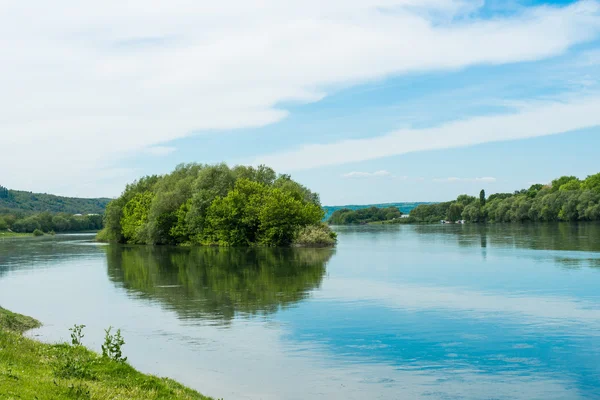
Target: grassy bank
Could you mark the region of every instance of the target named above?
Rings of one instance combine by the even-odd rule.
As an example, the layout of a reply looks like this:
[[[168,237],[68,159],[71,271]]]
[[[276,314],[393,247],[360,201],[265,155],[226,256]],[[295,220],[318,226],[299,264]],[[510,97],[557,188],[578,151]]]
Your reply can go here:
[[[31,318],[0,308],[0,399],[7,399],[138,399],[192,399],[211,400],[195,392],[170,379],[157,377],[140,373],[126,363],[117,361],[102,356],[83,347],[64,344],[46,344],[21,336],[27,330],[40,326],[39,322]]]
[[[29,233],[19,233],[8,231],[0,231],[0,239],[5,238],[24,237],[33,237],[33,234]]]

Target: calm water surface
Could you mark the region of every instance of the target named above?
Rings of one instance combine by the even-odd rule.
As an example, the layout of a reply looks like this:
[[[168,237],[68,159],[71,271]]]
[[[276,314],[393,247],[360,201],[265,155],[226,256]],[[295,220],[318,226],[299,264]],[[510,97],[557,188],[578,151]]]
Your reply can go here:
[[[172,377],[206,394],[227,399],[600,399],[600,225],[562,225],[528,226],[407,226],[340,228],[338,249],[253,250],[200,248],[195,249],[106,246],[93,243],[90,236],[58,236],[54,238],[0,240],[0,306],[39,318],[45,325],[29,334],[47,342],[67,341],[69,327],[76,323],[86,325],[84,344],[99,350],[104,329],[110,325],[121,328],[127,341],[124,352],[134,366],[145,372]]]

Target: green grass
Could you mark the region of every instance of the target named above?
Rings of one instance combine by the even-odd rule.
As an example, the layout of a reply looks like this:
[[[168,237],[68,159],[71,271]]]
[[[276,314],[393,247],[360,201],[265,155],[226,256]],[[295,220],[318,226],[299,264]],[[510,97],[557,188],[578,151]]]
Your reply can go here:
[[[4,238],[23,237],[32,237],[34,236],[30,233],[19,233],[8,231],[0,231],[0,239]]]
[[[140,373],[126,363],[113,361],[83,347],[64,344],[45,344],[22,336],[22,332],[41,325],[34,319],[0,308],[0,399],[37,399],[41,400],[60,399],[109,399],[113,400],[179,399],[190,399],[211,400],[195,392],[170,379],[157,377]]]

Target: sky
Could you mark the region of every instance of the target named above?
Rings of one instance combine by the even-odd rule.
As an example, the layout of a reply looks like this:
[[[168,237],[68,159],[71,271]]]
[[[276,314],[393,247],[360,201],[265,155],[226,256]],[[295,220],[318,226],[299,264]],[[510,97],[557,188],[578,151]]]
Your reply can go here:
[[[0,4],[0,153],[0,185],[15,189],[82,197],[118,197],[126,184],[144,175],[169,173],[179,163],[265,164],[296,179],[321,195],[323,205],[450,200],[458,195],[512,191],[564,175],[584,177],[600,170],[600,0],[560,1],[514,0],[261,0],[252,1],[146,0],[86,2],[71,0],[42,1],[2,0]]]

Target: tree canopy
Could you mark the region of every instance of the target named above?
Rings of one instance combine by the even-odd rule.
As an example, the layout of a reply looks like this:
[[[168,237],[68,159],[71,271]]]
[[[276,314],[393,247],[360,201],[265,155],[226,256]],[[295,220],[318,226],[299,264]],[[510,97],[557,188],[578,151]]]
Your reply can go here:
[[[45,232],[54,232],[58,233],[65,232],[72,232],[95,231],[102,229],[102,221],[103,217],[99,214],[80,215],[76,215],[64,213],[52,213],[46,212],[34,214],[29,214],[21,212],[0,215],[0,231],[9,229],[12,231],[20,233],[32,233],[36,231]]]
[[[381,208],[373,206],[373,207],[355,210],[344,208],[334,211],[330,218],[328,219],[328,223],[334,225],[342,225],[363,224],[371,222],[383,221],[387,221],[402,217],[402,213],[398,208],[393,206],[391,207]]]
[[[600,220],[600,174],[588,176],[584,181],[572,176],[564,176],[556,179],[549,185],[536,184],[527,189],[523,189],[512,193],[493,194],[486,199],[483,190],[478,202],[468,196],[463,195],[458,197],[456,201],[427,205],[420,205],[411,212],[410,219],[415,222],[435,222],[448,219],[454,221],[461,218],[469,222],[528,222],[579,221],[595,221]]]
[[[103,214],[104,210],[110,199],[106,198],[77,198],[57,196],[43,193],[35,193],[23,191],[13,190],[0,186],[0,214],[4,214],[20,212],[29,213],[49,212],[54,213],[81,214]]]
[[[272,169],[265,166],[254,167],[238,166],[231,168],[224,164],[211,165],[193,164],[181,164],[170,174],[159,176],[147,176],[129,185],[120,197],[108,204],[104,220],[105,228],[98,237],[102,240],[141,244],[189,244],[231,246],[292,246],[303,229],[312,225],[317,230],[323,231],[330,241],[335,239],[332,231],[320,224],[323,214],[318,195],[291,179],[290,175],[278,175]],[[311,235],[316,238],[325,236]]]

